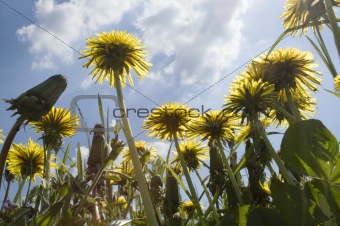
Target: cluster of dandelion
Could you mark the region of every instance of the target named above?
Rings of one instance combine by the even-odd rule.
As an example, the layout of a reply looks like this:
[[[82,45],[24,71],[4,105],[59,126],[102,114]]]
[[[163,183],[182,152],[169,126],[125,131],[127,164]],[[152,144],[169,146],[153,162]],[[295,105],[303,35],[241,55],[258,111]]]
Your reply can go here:
[[[34,225],[122,225],[130,223],[137,225],[257,225],[265,219],[269,225],[340,225],[340,217],[336,214],[340,207],[339,172],[339,147],[326,127],[314,119],[317,107],[316,100],[313,96],[321,85],[321,73],[316,70],[317,65],[311,52],[292,48],[273,48],[253,59],[242,73],[235,77],[224,97],[222,108],[198,114],[192,111],[185,103],[169,102],[159,106],[144,120],[142,128],[153,141],[135,140],[127,117],[122,88],[134,85],[130,70],[134,71],[140,79],[145,79],[152,64],[145,58],[148,54],[138,38],[124,31],[102,32],[88,39],[86,47],[80,58],[89,60],[83,66],[92,68],[93,79],[101,84],[106,80],[115,89],[122,118],[122,123],[111,131],[106,129],[100,95],[97,100],[101,122],[95,125],[93,130],[87,132],[89,154],[85,160],[80,142],[74,147],[65,144],[65,139],[73,137],[80,125],[84,126],[84,118],[79,108],[79,117],[68,109],[53,107],[66,86],[66,81],[61,75],[55,76],[22,94],[17,99],[6,100],[19,116],[11,131],[6,135],[0,129],[0,143],[3,147],[0,158],[0,167],[5,169],[6,192],[1,209],[0,225],[17,224]],[[339,51],[337,20],[333,8],[339,6],[340,2],[335,0],[287,0],[283,16],[284,35],[304,35],[316,50],[334,78],[334,94],[340,97],[340,78],[321,35],[322,27],[330,28]],[[27,144],[17,144],[12,140],[23,123],[41,136],[36,141],[29,137]],[[285,130],[280,152],[273,147],[270,136]],[[167,150],[157,149],[153,142],[158,140],[170,145]],[[14,199],[10,194],[10,188],[15,180],[19,185]],[[28,183],[26,197],[21,194],[25,183]],[[315,41],[307,35],[309,27],[313,31]],[[71,149],[76,149],[76,157],[70,160]],[[161,150],[167,154],[165,160],[160,154]]]

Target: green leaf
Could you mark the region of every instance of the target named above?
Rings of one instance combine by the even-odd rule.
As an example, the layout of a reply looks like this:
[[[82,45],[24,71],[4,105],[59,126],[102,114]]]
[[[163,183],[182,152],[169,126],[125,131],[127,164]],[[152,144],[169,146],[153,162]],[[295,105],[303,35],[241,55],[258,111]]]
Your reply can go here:
[[[83,173],[82,160],[81,151],[79,142],[78,141],[77,154],[77,169],[80,180],[83,181]]]
[[[51,220],[53,220],[57,215],[61,209],[63,205],[63,202],[56,202],[51,206],[47,212],[37,217],[36,222],[38,225],[42,226],[46,226],[50,224]]]
[[[102,101],[100,96],[98,92],[98,104],[99,112],[101,120],[101,124],[104,126],[105,125],[104,120],[104,116],[103,112]]]
[[[337,140],[334,136],[319,120],[312,119],[310,120],[298,121],[288,128],[283,138],[281,145],[281,150],[282,156],[286,164],[294,171],[301,174],[316,178],[322,178],[328,180],[338,160],[339,149],[339,145]]]
[[[327,181],[317,180],[313,180],[312,184],[321,191],[321,193],[325,196],[332,211],[336,221],[339,226],[340,224],[340,187],[337,185],[330,185]]]
[[[262,207],[261,207],[253,209],[248,215],[247,224],[247,226],[273,226],[271,225],[280,226],[285,226],[284,221],[280,214],[279,213],[276,209],[270,209]]]
[[[340,98],[340,94],[329,90],[325,89],[326,91],[334,95],[335,96]]]
[[[321,209],[312,199],[311,190],[310,192],[309,181],[305,186],[303,190],[298,187],[293,185],[289,185],[278,180],[272,177],[270,189],[272,193],[273,203],[280,211],[280,213],[285,222],[285,224],[290,226],[313,225],[317,225],[329,219],[323,214]]]
[[[339,185],[340,185],[340,154],[338,159],[334,170],[330,176],[328,181],[329,181],[330,184]]]
[[[249,212],[250,208],[250,205],[242,205],[240,206],[239,207],[239,226],[246,226],[247,224],[247,216]]]

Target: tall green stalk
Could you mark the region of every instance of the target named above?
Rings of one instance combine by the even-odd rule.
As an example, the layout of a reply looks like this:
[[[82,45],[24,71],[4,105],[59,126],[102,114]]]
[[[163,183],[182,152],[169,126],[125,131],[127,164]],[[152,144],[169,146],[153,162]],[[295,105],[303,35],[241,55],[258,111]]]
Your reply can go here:
[[[287,97],[288,103],[290,109],[293,114],[294,117],[299,121],[303,120],[302,119],[300,114],[297,108],[295,103],[294,102],[292,95],[288,86],[287,84],[284,89],[285,89],[285,93]]]
[[[17,203],[18,199],[21,197],[21,193],[25,183],[25,179],[22,179],[22,178],[18,180],[18,184],[19,184],[17,192],[13,200],[14,203]]]
[[[335,44],[336,45],[339,57],[340,59],[340,28],[339,28],[337,23],[337,19],[333,10],[333,7],[332,0],[325,0],[326,9],[328,9],[327,12],[327,13],[332,30],[333,35]]]
[[[32,178],[30,178],[29,181],[28,188],[27,189],[25,201],[23,205],[24,206],[26,206],[27,202],[28,202],[29,194],[31,188]],[[29,174],[32,175],[32,174],[33,173]]]
[[[140,191],[148,224],[151,225],[158,225],[158,223],[152,201],[147,184],[145,178],[139,158],[132,133],[129,121],[127,117],[125,104],[124,102],[121,83],[119,71],[114,71],[114,80],[117,93],[118,101],[121,112],[122,117],[123,131],[127,140],[128,145],[130,152],[130,154],[136,175],[136,177]]]
[[[178,155],[182,168],[184,172],[184,175],[186,179],[192,197],[191,197],[195,207],[198,212],[198,216],[200,217],[201,221],[201,225],[206,225],[205,221],[202,216],[203,216],[203,213],[197,197],[195,189],[188,170],[182,153],[179,146],[177,133],[174,133],[173,132],[175,145]]]
[[[204,194],[205,193],[208,200],[210,206],[211,206],[214,218],[218,226],[219,224],[220,226],[220,223],[219,216],[215,207],[214,208],[214,203],[212,198],[211,198],[208,190],[202,178],[196,168],[195,171],[195,172],[204,190]]]
[[[274,148],[270,142],[260,121],[257,117],[253,117],[254,123],[256,123],[258,126],[258,131],[260,134],[267,147],[272,158],[273,158],[277,165],[284,178],[287,182],[287,183],[291,185],[295,185],[295,181],[292,174],[288,172],[287,168],[284,166],[283,162],[280,158],[276,152]]]
[[[239,187],[234,175],[233,170],[232,170],[228,161],[226,157],[224,152],[223,152],[222,148],[218,148],[224,164],[228,173],[228,175],[231,181],[236,194],[239,202],[242,206],[243,203],[242,198],[242,194]]]
[[[44,145],[46,148],[45,152],[45,156],[44,160],[45,162],[44,167],[45,165],[44,171],[45,187],[46,193],[48,193],[49,186],[50,182],[50,161],[51,157],[52,147],[50,144],[46,144]]]
[[[19,130],[20,127],[26,119],[24,116],[20,116],[16,121],[12,127],[8,135],[7,136],[2,148],[0,156],[0,187],[1,189],[2,180],[6,162],[7,156],[12,143],[14,139],[14,138]]]

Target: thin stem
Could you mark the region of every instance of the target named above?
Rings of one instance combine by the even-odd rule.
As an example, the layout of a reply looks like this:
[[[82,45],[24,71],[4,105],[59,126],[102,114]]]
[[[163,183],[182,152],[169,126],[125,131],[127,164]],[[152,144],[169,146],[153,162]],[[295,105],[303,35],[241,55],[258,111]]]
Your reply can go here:
[[[48,193],[50,181],[50,161],[51,157],[52,147],[50,144],[46,144],[45,146],[46,148],[45,153],[46,151],[46,157],[44,161],[45,161],[45,169],[44,167],[45,171],[44,170],[45,185],[46,193]]]
[[[5,203],[6,203],[8,196],[11,183],[10,179],[9,181],[8,179],[7,183],[8,181],[6,190],[5,194],[1,208],[2,210],[3,208]]]
[[[8,153],[14,138],[19,130],[20,127],[25,120],[26,120],[25,117],[21,116],[20,116],[14,124],[11,129],[9,133],[6,138],[1,151],[0,158],[0,187],[1,189],[2,180],[2,176],[4,172],[5,165],[7,158]]]
[[[87,199],[87,198],[92,190],[93,190],[94,186],[97,186],[97,184],[101,176],[106,165],[107,164],[103,164],[103,165],[100,169],[95,176],[95,178],[94,178],[92,183],[88,189],[84,192],[84,195],[77,208],[75,212],[75,214],[76,216],[83,207]]]
[[[229,177],[231,181],[236,194],[239,202],[242,206],[243,202],[242,199],[242,195],[239,187],[234,175],[233,170],[232,170],[224,152],[223,152],[222,148],[218,148],[219,151],[226,168]]]
[[[303,120],[302,119],[300,114],[296,106],[296,104],[295,104],[289,88],[287,84],[284,89],[285,89],[285,93],[287,97],[289,107],[293,114],[295,118],[299,121]]]
[[[213,205],[209,205],[209,206],[205,212],[203,216],[206,218],[214,208],[214,203],[218,202],[218,199],[222,191],[223,190],[219,187],[218,187],[212,200]]]
[[[21,193],[25,183],[25,179],[19,179],[18,181],[19,187],[18,185],[18,190],[13,200],[14,203],[17,203],[18,199],[21,197]]]
[[[25,207],[28,201],[30,189],[31,187],[32,178],[29,178],[29,182],[27,190],[26,195],[25,201],[23,205]],[[33,173],[29,174],[32,175],[32,174]]]
[[[121,83],[119,76],[120,76],[119,71],[114,71],[114,80],[117,93],[118,101],[121,112],[122,117],[123,131],[127,140],[128,145],[130,152],[130,154],[136,175],[136,177],[142,198],[143,203],[145,212],[149,225],[159,225],[154,208],[147,184],[145,178],[139,158],[132,133],[129,121],[127,117],[125,104],[124,102]]]
[[[282,161],[279,157],[269,140],[261,123],[255,116],[254,118],[254,122],[259,125],[258,130],[259,131],[261,136],[267,147],[272,158],[273,158],[277,165],[284,178],[287,182],[287,183],[291,185],[295,185],[295,180],[292,174],[290,174],[284,165]]]
[[[197,197],[196,192],[187,167],[182,153],[179,146],[177,133],[173,133],[174,137],[175,146],[177,151],[178,155],[182,168],[184,172],[184,175],[187,181],[191,195],[193,200],[192,200],[198,212],[199,216],[202,216],[202,210]]]
[[[274,106],[283,114],[288,121],[290,125],[297,121],[297,119],[288,112],[281,106],[279,105]]]
[[[271,174],[272,177],[275,173],[275,172],[270,163],[270,162],[266,165]]]
[[[209,192],[200,175],[197,170],[196,168],[195,171],[195,172],[203,188],[210,205],[211,207],[212,205],[212,209],[215,221],[217,222],[214,222],[218,225],[220,225],[220,223],[219,216],[215,207],[214,208],[214,203],[211,197],[210,196]]]
[[[339,56],[340,58],[340,30],[337,23],[337,19],[334,12],[332,6],[333,8],[332,0],[325,0],[326,9],[328,9],[327,12],[327,13],[332,30],[333,35],[335,44],[336,45]]]

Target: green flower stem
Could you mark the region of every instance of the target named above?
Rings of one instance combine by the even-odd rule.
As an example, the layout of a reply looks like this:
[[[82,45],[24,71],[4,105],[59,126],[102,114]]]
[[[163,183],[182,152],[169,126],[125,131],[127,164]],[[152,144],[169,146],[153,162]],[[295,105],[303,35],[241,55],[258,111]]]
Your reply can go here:
[[[261,136],[267,147],[271,156],[274,160],[278,166],[279,169],[287,183],[291,185],[295,185],[295,182],[293,181],[296,181],[291,173],[288,172],[282,161],[279,157],[274,148],[270,142],[260,121],[255,116],[254,118],[254,122],[258,125],[258,131],[259,131]]]
[[[106,166],[106,164],[104,164],[99,170],[95,176],[95,177],[92,182],[92,183],[88,189],[84,192],[84,195],[77,208],[75,212],[75,214],[76,216],[83,207],[87,199],[87,198],[91,192],[97,184]]]
[[[14,203],[17,203],[18,199],[21,197],[21,193],[25,183],[25,179],[20,178],[22,179],[18,180],[18,184],[19,184],[17,193],[16,194],[13,200]]]
[[[270,166],[270,162],[269,161],[268,165],[266,165],[271,174],[271,176],[273,176],[275,172],[271,165]]]
[[[281,106],[280,105],[276,105],[275,108],[277,108],[285,117],[288,121],[290,125],[297,121],[297,119],[288,112]]]
[[[201,225],[206,225],[205,222],[205,221],[202,216],[203,216],[203,213],[197,197],[195,189],[188,170],[182,153],[179,146],[177,133],[174,133],[173,132],[175,145],[182,168],[184,172],[185,177],[187,181],[191,195],[193,200],[192,200],[196,209],[198,212],[198,216],[200,217],[201,221]]]
[[[127,117],[125,104],[124,102],[121,83],[119,76],[120,76],[119,72],[115,70],[114,75],[114,80],[117,93],[118,101],[121,112],[122,117],[123,131],[127,140],[128,145],[130,152],[130,154],[136,175],[136,177],[142,198],[143,203],[145,212],[147,219],[149,225],[158,225],[156,214],[145,178],[139,158],[132,133],[129,121]]]
[[[207,188],[202,179],[202,178],[198,172],[196,168],[195,171],[195,172],[203,188],[210,205],[212,208],[213,215],[215,220],[215,222],[217,225],[221,225],[220,224],[219,216],[215,207],[214,208],[214,203],[211,197],[210,196],[209,192]]]
[[[1,189],[3,175],[8,153],[14,138],[19,130],[20,127],[25,120],[26,120],[25,117],[21,116],[16,120],[9,133],[6,138],[1,151],[0,158],[0,187]]]
[[[327,13],[332,30],[333,35],[335,44],[336,45],[339,56],[340,58],[340,30],[337,23],[337,19],[333,10],[332,0],[325,0],[326,9],[328,9],[327,12]]]
[[[215,207],[214,208],[214,204],[218,201],[218,199],[221,194],[222,190],[218,187],[212,200],[212,204],[213,202],[212,206],[211,203],[205,212],[203,216],[206,218]]]
[[[0,211],[1,210],[2,210],[4,206],[5,202],[6,203],[8,196],[10,188],[11,182],[9,179],[7,186],[4,198],[2,203]]]
[[[293,114],[293,116],[297,119],[295,120],[301,121],[302,119],[300,114],[295,104],[289,88],[287,84],[284,89],[285,89],[285,91],[287,98],[289,107]]]
[[[234,174],[232,169],[231,168],[227,158],[222,148],[218,148],[219,151],[226,168],[229,177],[231,181],[236,194],[239,202],[241,206],[243,204],[242,197],[242,195]]]
[[[25,201],[23,205],[23,206],[27,206],[26,205],[28,201],[29,194],[31,186],[32,181],[32,177],[31,179],[30,177],[28,187],[27,189]],[[33,173],[29,174],[32,175],[32,174]]]
[[[43,145],[46,147],[45,153],[44,164],[44,170],[45,188],[45,193],[47,196],[50,182],[50,163],[52,148],[51,144],[47,144]]]

